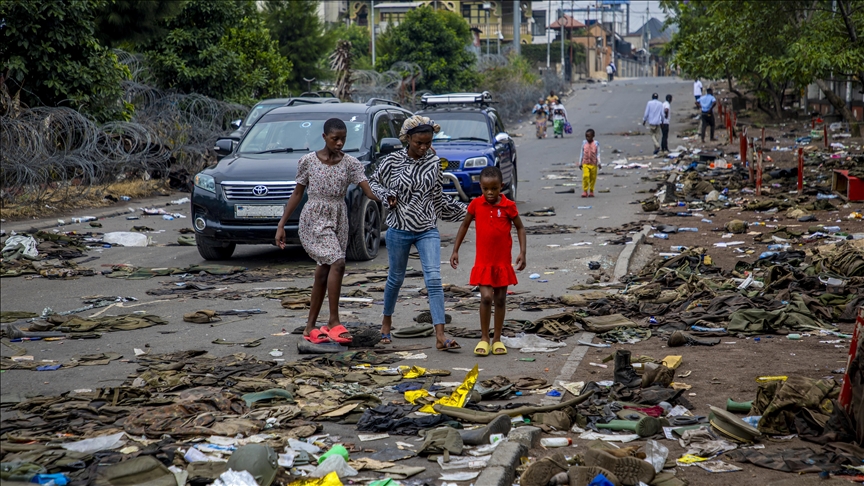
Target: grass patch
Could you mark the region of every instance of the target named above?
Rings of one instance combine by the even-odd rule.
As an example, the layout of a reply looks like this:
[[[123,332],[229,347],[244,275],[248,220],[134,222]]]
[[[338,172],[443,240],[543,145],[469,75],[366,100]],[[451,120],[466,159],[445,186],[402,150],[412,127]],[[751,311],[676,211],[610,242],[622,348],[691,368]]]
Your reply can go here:
[[[41,194],[38,199],[26,200],[26,196],[21,196],[15,204],[8,204],[4,202],[0,206],[0,218],[11,221],[33,218],[47,217],[72,211],[110,206],[117,203],[105,197],[110,195],[116,198],[123,196],[128,196],[134,199],[149,197],[158,194],[168,194],[171,190],[165,180],[152,180],[124,180],[108,184],[91,186],[84,188],[65,187],[49,190]]]

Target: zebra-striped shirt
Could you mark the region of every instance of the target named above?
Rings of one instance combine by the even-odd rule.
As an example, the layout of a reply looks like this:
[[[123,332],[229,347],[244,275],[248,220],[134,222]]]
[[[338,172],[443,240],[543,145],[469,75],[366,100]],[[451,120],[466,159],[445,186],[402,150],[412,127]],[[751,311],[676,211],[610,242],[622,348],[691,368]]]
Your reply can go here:
[[[405,231],[421,232],[435,228],[439,217],[446,221],[462,221],[466,213],[466,205],[442,193],[443,179],[439,158],[430,151],[421,159],[415,160],[407,155],[407,148],[386,156],[368,182],[373,192],[385,205],[388,196],[396,196],[397,206],[389,209],[386,221],[389,227]]]

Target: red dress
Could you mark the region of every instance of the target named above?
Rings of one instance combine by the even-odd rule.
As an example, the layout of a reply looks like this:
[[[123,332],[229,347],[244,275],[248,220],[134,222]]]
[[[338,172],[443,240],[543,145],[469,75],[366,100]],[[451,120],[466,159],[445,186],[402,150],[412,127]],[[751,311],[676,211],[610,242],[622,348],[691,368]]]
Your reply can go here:
[[[497,287],[502,287],[518,284],[512,264],[512,219],[518,215],[518,210],[514,202],[501,195],[499,203],[495,205],[488,203],[483,196],[473,199],[466,211],[474,217],[476,226],[476,252],[475,263],[470,276],[470,284]]]

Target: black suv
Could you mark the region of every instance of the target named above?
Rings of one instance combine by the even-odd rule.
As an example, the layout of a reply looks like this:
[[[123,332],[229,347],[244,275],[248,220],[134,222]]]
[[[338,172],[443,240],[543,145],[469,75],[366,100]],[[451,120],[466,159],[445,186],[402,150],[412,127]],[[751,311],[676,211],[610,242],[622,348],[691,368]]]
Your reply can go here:
[[[371,176],[382,156],[402,148],[397,136],[404,121],[413,114],[394,102],[374,98],[364,104],[354,103],[317,104],[276,108],[261,116],[244,135],[239,144],[229,138],[217,140],[215,149],[223,158],[214,166],[195,175],[192,196],[193,223],[199,254],[207,260],[229,259],[238,244],[273,244],[277,225],[287,201],[294,189],[298,162],[303,155],[323,147],[323,123],[330,118],[340,118],[347,124],[348,134],[343,151],[356,157],[365,165],[367,176]],[[384,222],[382,203],[368,200],[358,186],[350,186],[346,198],[350,221],[347,258],[353,260],[371,260],[377,256]],[[285,225],[287,243],[299,244],[298,227],[300,212],[306,200],[306,197]]]
[[[227,137],[239,141],[245,133],[255,122],[259,118],[270,111],[276,108],[286,106],[293,106],[324,103],[338,103],[341,101],[329,92],[321,92],[319,93],[303,93],[300,97],[288,98],[276,98],[263,100],[257,103],[253,107],[245,118],[232,121],[231,125],[235,130]]]

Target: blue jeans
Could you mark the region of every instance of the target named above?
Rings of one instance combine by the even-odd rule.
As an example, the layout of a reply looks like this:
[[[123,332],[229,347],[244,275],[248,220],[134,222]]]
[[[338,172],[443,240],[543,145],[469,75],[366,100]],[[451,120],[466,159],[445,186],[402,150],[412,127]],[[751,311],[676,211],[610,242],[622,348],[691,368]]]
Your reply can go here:
[[[383,316],[393,316],[399,291],[403,283],[411,246],[415,246],[418,250],[427,291],[431,315],[434,325],[441,325],[445,324],[444,297],[440,271],[441,260],[440,253],[440,237],[438,229],[432,229],[422,232],[414,232],[395,229],[391,228],[387,230],[385,238],[389,262],[388,278],[385,287]]]

